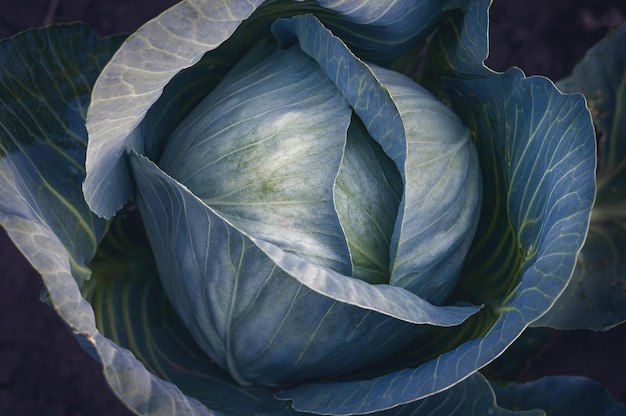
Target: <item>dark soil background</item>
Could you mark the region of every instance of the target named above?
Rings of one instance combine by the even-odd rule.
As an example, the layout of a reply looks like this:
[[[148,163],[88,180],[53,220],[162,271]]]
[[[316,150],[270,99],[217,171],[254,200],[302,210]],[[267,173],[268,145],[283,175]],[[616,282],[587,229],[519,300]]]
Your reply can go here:
[[[118,416],[131,414],[107,389],[99,366],[84,353],[53,311],[38,300],[42,285],[41,279],[12,244],[4,231],[0,229],[0,415],[28,416],[32,415],[55,416],[103,415]],[[496,0],[491,10],[491,54],[487,63],[492,69],[503,70],[516,64],[530,74],[542,74],[556,80],[565,76],[590,46],[602,38],[610,28],[626,20],[626,3],[622,0],[556,0],[530,1]],[[170,0],[111,0],[107,1],[85,0],[0,0],[0,39],[31,27],[42,26],[55,22],[86,21],[101,35],[120,32],[130,32],[174,3]],[[626,324],[604,333],[585,331],[560,332],[550,331],[548,348],[522,373],[522,379],[532,379],[548,374],[575,374],[588,376],[607,385],[614,396],[626,403]]]

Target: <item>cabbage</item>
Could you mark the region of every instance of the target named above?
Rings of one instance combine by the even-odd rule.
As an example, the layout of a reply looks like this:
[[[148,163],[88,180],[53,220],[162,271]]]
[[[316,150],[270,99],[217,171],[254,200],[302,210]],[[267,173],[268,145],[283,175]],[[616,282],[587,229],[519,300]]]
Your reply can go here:
[[[509,411],[500,406],[525,409],[525,404],[553,409],[551,402],[523,400],[545,384],[503,387],[491,384],[480,372],[505,352],[529,326],[583,322],[602,330],[624,320],[624,312],[595,308],[593,318],[579,316],[580,305],[569,294],[595,277],[577,262],[580,253],[598,256],[602,249],[595,239],[581,251],[588,232],[604,242],[593,218],[610,223],[619,195],[594,209],[596,167],[609,184],[622,172],[620,162],[597,166],[595,127],[584,96],[564,93],[545,77],[527,77],[516,67],[499,74],[482,65],[487,55],[488,1],[232,1],[185,0],[127,36],[97,38],[83,23],[34,29],[0,43],[0,223],[44,279],[47,299],[84,347],[101,364],[110,389],[136,414],[403,414],[426,415],[543,414],[541,410]],[[611,402],[583,380],[562,378],[548,381],[552,388],[575,399],[581,385],[600,401]],[[575,76],[559,85],[573,92],[580,90]]]

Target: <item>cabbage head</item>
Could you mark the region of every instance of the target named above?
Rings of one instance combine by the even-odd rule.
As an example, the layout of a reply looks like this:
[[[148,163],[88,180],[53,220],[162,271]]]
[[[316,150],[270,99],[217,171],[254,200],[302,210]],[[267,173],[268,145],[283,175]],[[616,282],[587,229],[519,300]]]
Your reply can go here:
[[[479,371],[496,359],[531,325],[547,313],[568,286],[586,236],[595,195],[596,143],[590,113],[582,94],[563,94],[548,78],[526,76],[516,67],[500,74],[485,67],[489,0],[334,1],[326,0],[184,0],[128,36],[96,38],[84,24],[73,24],[32,30],[0,43],[0,98],[0,223],[44,279],[47,299],[86,349],[101,365],[111,390],[135,414],[192,415],[402,414],[423,415],[545,414],[539,410],[513,412],[497,406],[492,386]]]

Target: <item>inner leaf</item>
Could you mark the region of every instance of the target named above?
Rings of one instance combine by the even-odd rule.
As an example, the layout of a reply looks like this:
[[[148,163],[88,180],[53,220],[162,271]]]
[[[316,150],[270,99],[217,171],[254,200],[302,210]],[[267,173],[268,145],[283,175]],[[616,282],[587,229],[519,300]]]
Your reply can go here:
[[[295,47],[276,52],[254,67],[230,77],[216,88],[181,124],[168,141],[160,163],[161,168],[187,186],[208,205],[237,228],[256,238],[273,243],[284,250],[348,276],[353,272],[345,237],[335,210],[333,199],[333,187],[343,155],[351,110],[341,95],[313,60]]]
[[[375,284],[389,282],[390,245],[402,193],[402,179],[393,161],[387,157],[380,145],[373,140],[358,117],[354,116],[349,129],[345,152],[334,190],[336,209],[347,240],[353,267],[353,277]]]

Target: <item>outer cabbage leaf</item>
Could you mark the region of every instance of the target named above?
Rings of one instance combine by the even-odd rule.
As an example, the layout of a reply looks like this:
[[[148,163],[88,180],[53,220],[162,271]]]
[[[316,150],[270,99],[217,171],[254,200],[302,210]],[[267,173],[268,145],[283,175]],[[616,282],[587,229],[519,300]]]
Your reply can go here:
[[[63,245],[75,279],[80,286],[90,275],[85,263],[93,256],[99,240],[106,229],[106,223],[93,215],[85,203],[80,190],[71,186],[85,178],[84,154],[87,143],[87,135],[83,122],[92,85],[99,71],[122,39],[118,37],[105,41],[95,41],[86,26],[60,26],[48,31],[42,30],[26,32],[0,43],[0,107],[1,111],[0,128],[0,220],[14,240],[23,239],[20,249],[31,261],[42,249],[28,236],[35,230]],[[63,54],[55,55],[56,50],[62,50]],[[40,65],[30,69],[35,61]],[[40,51],[48,49],[53,51],[46,53]],[[45,233],[41,227],[50,228]]]
[[[138,202],[160,273],[168,279],[162,279],[166,290],[183,320],[199,344],[204,348],[241,383],[248,383],[248,378],[256,378],[258,382],[271,383],[276,379],[294,377],[299,380],[327,374],[348,367],[357,367],[388,354],[414,336],[416,330],[403,322],[443,326],[458,325],[478,309],[470,306],[433,306],[403,288],[386,285],[371,285],[308,262],[269,243],[255,239],[235,227],[145,157],[135,155],[130,159],[139,190]],[[299,357],[291,368],[286,363],[270,372],[265,371],[274,362],[282,362],[285,356]],[[348,340],[334,338],[336,332],[352,334]],[[182,253],[174,257],[167,253]]]
[[[130,36],[101,73],[94,87],[87,125],[90,137],[86,163],[88,173],[84,186],[86,200],[94,212],[110,219],[133,195],[134,187],[125,155],[127,149],[138,149],[143,151],[144,143],[137,126],[148,110],[161,94],[164,87],[178,72],[198,62],[206,51],[213,50],[231,36],[239,24],[250,15],[263,1],[234,0],[229,2],[187,1],[177,4],[146,24]]]
[[[95,85],[87,123],[90,139],[87,157],[87,175],[84,186],[87,201],[92,210],[103,217],[110,218],[133,196],[134,186],[125,157],[132,148],[157,160],[158,152],[173,127],[244,54],[250,46],[269,33],[269,27],[275,18],[311,12],[337,30],[348,43],[370,60],[387,61],[403,52],[430,33],[434,25],[453,10],[465,4],[467,0],[415,0],[400,2],[392,0],[346,1],[336,2],[332,1],[236,0],[217,2],[202,0],[184,0],[149,22],[129,37],[105,68]]]
[[[438,352],[450,350],[442,355],[430,350],[434,359],[419,364],[429,352],[427,347],[418,345],[406,353],[415,360],[416,366],[368,380],[298,386],[276,394],[278,398],[292,400],[296,410],[326,414],[368,413],[419,399],[443,390],[465,378],[493,360],[518,337],[523,330],[547,311],[569,282],[577,254],[584,241],[594,194],[595,146],[592,124],[583,97],[579,95],[562,95],[549,80],[539,77],[525,78],[520,70],[512,69],[502,75],[487,71],[482,64],[483,55],[466,52],[465,48],[487,42],[472,38],[479,30],[464,31],[464,27],[481,20],[486,11],[475,5],[488,3],[479,1],[468,7],[465,19],[453,15],[433,39],[425,73],[444,73],[453,107],[474,133],[483,175],[483,207],[476,237],[469,254],[458,296],[488,305],[477,318],[432,338]],[[442,92],[442,84],[433,86]],[[434,68],[444,61],[445,67]],[[471,72],[472,61],[476,71]]]
[[[557,84],[565,92],[581,92],[586,96],[596,128],[598,148],[597,191],[596,201],[592,213],[590,227],[586,242],[579,256],[572,281],[551,310],[535,324],[562,329],[572,329],[581,328],[597,330],[605,330],[626,321],[626,258],[624,254],[626,250],[626,53],[623,48],[626,41],[626,25],[622,25],[590,50],[582,61],[574,70],[572,75]]]
[[[20,250],[42,276],[51,304],[88,353],[102,364],[105,377],[114,393],[134,412],[169,415],[195,411],[199,414],[209,414],[196,399],[185,397],[177,387],[153,375],[127,350],[117,345],[98,331],[92,307],[81,297],[80,288],[97,280],[87,266],[107,228],[107,223],[93,214],[86,205],[81,192],[81,183],[85,174],[84,167],[87,132],[84,125],[90,91],[97,75],[123,39],[119,37],[98,40],[85,25],[75,24],[28,31],[0,43],[0,101],[3,107],[0,128],[0,222]]]
[[[376,413],[379,416],[483,416],[487,415],[494,416],[546,416],[545,411],[538,409],[523,409],[509,410],[501,407],[496,402],[496,397],[488,381],[479,373],[475,373],[471,377],[443,392],[407,405]]]
[[[522,384],[493,385],[498,402],[506,407],[523,410],[537,408],[541,408],[550,416],[586,416],[590,415],[605,416],[626,416],[626,406],[612,398],[606,388],[599,383],[583,377],[571,376],[553,376]]]
[[[200,350],[174,310],[165,294],[155,267],[153,258],[147,246],[136,206],[132,205],[114,220],[109,231],[90,264],[93,270],[93,277],[82,290],[84,298],[94,307],[96,324],[100,333],[120,346],[129,350],[151,374],[174,385],[189,397],[200,400],[206,407],[198,406],[193,409],[180,403],[175,393],[163,392],[162,400],[152,396],[150,406],[144,408],[152,414],[179,414],[184,411],[194,415],[215,414],[254,414],[290,415],[295,413],[287,404],[276,401],[269,390],[259,387],[241,387]],[[128,383],[140,372],[136,369],[123,373],[112,363],[111,373]]]
[[[461,10],[457,10],[441,23],[439,30],[430,38],[424,64],[419,72],[419,82],[433,92],[443,97],[447,95],[447,87],[444,82],[444,75],[451,75],[456,78],[473,78],[490,77],[494,73],[483,64],[487,58],[489,50],[488,43],[488,35],[489,13],[489,6],[493,0],[472,0]]]
[[[93,305],[96,312],[96,321],[102,334],[129,350],[154,374],[175,384],[186,394],[200,400],[210,409],[219,410],[219,414],[247,414],[294,415],[298,414],[284,402],[275,400],[269,390],[256,387],[243,387],[235,383],[232,378],[207,359],[203,352],[199,350],[171,307],[162,289],[151,258],[145,252],[145,248],[123,238],[136,219],[131,218],[138,212],[127,210],[123,221],[115,220],[92,265],[95,275],[83,291],[86,298]],[[494,394],[488,382],[479,374],[475,374],[463,382],[441,393],[410,404],[379,412],[379,416],[482,416],[488,413],[497,416],[541,416],[546,414],[540,410],[518,411],[509,411],[496,404]]]
[[[408,0],[400,2],[395,0],[376,0],[354,1],[317,0],[318,5],[337,12],[338,18],[319,16],[327,27],[331,28],[332,32],[346,42],[350,47],[361,59],[379,64],[388,64],[408,50],[412,54],[416,53],[411,49],[427,35],[429,35],[442,18],[455,10],[465,6],[470,0]]]

